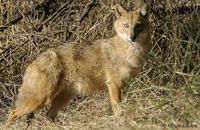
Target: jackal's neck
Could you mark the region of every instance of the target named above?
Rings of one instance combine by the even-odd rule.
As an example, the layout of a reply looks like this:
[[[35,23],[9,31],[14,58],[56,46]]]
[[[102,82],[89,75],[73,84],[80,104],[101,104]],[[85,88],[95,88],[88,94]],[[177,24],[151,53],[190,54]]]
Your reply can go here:
[[[143,34],[144,36],[140,38],[135,42],[130,42],[126,41],[118,36],[119,35],[116,35],[113,37],[111,39],[113,46],[116,46],[114,47],[118,50],[130,51],[137,55],[146,55],[149,51],[152,46],[150,34],[149,33],[145,33]]]
[[[123,48],[124,49],[129,47],[128,44],[129,43],[125,41],[118,36],[116,34],[115,36],[111,38],[111,40],[114,46],[118,48]]]
[[[130,42],[126,41],[118,36],[119,35],[115,35],[115,36],[111,38],[113,44],[117,49],[126,50],[131,50],[131,48],[134,49],[136,48],[141,49],[141,47],[139,43],[137,42]]]

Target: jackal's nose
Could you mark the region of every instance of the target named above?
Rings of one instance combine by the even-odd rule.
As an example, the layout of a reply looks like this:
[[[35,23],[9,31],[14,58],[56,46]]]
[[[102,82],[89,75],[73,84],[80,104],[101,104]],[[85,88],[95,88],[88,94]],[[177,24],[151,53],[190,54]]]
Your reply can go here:
[[[135,41],[137,37],[137,35],[131,35],[131,41],[134,42],[135,42]]]

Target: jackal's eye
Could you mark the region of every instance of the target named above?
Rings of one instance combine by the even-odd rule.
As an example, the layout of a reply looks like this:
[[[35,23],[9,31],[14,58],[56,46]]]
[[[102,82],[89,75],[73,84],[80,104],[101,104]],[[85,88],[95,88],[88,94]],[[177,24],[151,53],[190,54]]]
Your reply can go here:
[[[125,23],[124,26],[125,28],[129,28],[129,24]]]

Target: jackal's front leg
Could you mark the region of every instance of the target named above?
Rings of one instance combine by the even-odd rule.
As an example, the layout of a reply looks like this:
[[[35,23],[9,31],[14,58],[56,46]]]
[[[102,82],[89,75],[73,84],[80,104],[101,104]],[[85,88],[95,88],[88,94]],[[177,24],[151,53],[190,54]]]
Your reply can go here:
[[[118,115],[120,109],[119,104],[121,101],[121,86],[118,86],[120,85],[113,82],[108,82],[107,84],[110,97],[111,104],[112,110],[114,114],[114,115]]]

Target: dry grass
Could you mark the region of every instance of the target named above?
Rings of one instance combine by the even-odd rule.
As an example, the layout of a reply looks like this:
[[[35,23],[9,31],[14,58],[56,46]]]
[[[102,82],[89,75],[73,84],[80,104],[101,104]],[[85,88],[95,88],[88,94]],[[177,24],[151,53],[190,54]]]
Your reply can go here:
[[[58,120],[54,123],[49,122],[44,115],[45,109],[37,113],[35,118],[29,129],[97,129],[152,129],[174,128],[181,129],[185,128],[196,129],[200,128],[200,107],[200,42],[200,20],[199,13],[197,10],[187,14],[178,14],[174,13],[160,14],[156,14],[150,11],[150,19],[153,29],[152,36],[154,46],[149,55],[149,59],[141,76],[134,80],[128,81],[126,86],[123,91],[123,101],[121,104],[123,113],[118,117],[106,116],[106,112],[109,102],[109,98],[107,93],[97,94],[90,97],[84,97],[74,100],[59,113]],[[74,0],[62,13],[49,22],[41,32],[36,32],[33,30],[34,26],[40,23],[41,19],[37,15],[26,18],[3,32],[0,32],[0,116],[0,128],[4,129],[4,122],[13,103],[19,87],[22,81],[23,74],[26,67],[40,52],[50,47],[54,47],[71,42],[75,42],[90,41],[96,39],[111,37],[114,33],[112,23],[115,18],[109,0],[99,0],[89,13],[89,17],[85,18],[81,24],[76,22],[88,0]],[[0,0],[0,26],[14,18],[20,12],[22,13],[41,1],[34,3],[29,0],[24,2],[9,0],[8,1]],[[10,129],[26,129],[26,124],[23,118],[12,125]],[[126,7],[131,8],[134,2],[130,0],[126,1],[118,1]],[[60,7],[66,0],[59,0],[57,6]],[[182,4],[174,1],[171,5],[175,7]],[[154,4],[154,8],[163,6],[159,2]],[[195,1],[189,0],[188,5],[196,4]],[[7,18],[2,16],[7,10]],[[171,7],[169,3],[164,5]]]

